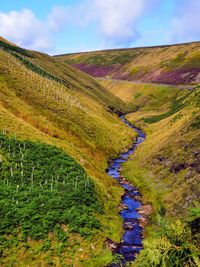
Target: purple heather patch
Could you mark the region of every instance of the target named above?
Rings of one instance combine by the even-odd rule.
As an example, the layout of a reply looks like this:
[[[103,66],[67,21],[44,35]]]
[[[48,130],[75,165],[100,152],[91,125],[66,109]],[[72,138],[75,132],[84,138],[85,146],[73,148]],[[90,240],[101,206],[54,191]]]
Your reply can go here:
[[[132,81],[136,80],[146,82],[160,83],[167,84],[177,85],[178,84],[188,84],[193,82],[200,73],[200,68],[182,68],[174,70],[168,71],[161,71],[158,76],[155,71],[144,74],[142,71],[139,72],[135,75],[131,75],[128,73],[123,73],[123,70],[120,71],[120,66],[113,65],[111,66],[106,66],[90,64],[83,64],[79,63],[81,64],[73,64],[74,67],[94,77],[105,77],[111,75],[112,75],[112,78]]]
[[[183,69],[178,69],[167,72],[162,71],[158,77],[152,75],[151,78],[147,76],[145,77],[144,77],[143,81],[149,81],[157,83],[171,84],[175,85],[180,84],[188,84],[194,81],[198,74],[199,76],[200,72],[200,68],[186,69],[181,68]]]
[[[91,65],[83,64],[72,64],[72,66],[90,75],[94,77],[102,77],[110,75],[115,69],[115,67],[113,66],[107,66],[93,65],[89,64]]]
[[[183,69],[179,69],[168,71],[162,71],[158,76],[155,71],[144,74],[143,72],[140,72],[133,76],[128,74],[129,73],[114,73],[113,78],[118,79],[133,81],[138,81],[149,82],[167,84],[175,85],[182,84],[189,84],[195,81],[196,77],[200,74],[200,68],[187,69],[185,68],[186,69],[181,68]]]

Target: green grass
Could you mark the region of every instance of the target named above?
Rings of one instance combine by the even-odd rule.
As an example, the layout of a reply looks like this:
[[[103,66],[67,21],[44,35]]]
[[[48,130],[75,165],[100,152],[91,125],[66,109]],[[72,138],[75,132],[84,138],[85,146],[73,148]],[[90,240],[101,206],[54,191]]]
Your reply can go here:
[[[182,222],[178,220],[170,223],[165,220],[159,218],[159,230],[157,229],[156,233],[153,238],[150,238],[144,241],[145,248],[136,259],[134,266],[141,267],[155,267],[164,266],[168,267],[172,266],[179,267],[185,266],[192,267],[198,267],[200,263],[199,257],[198,242],[198,238],[196,234],[192,234],[191,230],[187,222]]]
[[[121,81],[111,80],[106,79],[104,80],[100,80],[103,85],[107,88],[114,94],[120,98],[125,102],[132,106],[132,111],[134,110],[134,106],[141,111],[144,111],[145,114],[151,113],[161,114],[169,112],[170,107],[175,108],[176,102],[181,102],[181,99],[187,94],[187,90],[181,91],[179,89],[173,86],[149,84],[145,83],[137,83],[125,81]]]
[[[162,114],[156,116],[148,117],[143,119],[144,122],[149,124],[157,122],[159,122],[159,121],[164,119],[180,111],[184,106],[184,101],[188,96],[190,93],[189,94],[178,99],[177,98],[176,96],[174,100],[173,98],[172,101],[171,105],[170,110]]]
[[[48,236],[49,232],[53,232],[63,224],[68,225],[70,231],[78,233],[87,236],[92,234],[94,229],[100,227],[100,222],[91,214],[103,211],[99,203],[95,192],[94,185],[81,166],[76,163],[73,159],[63,152],[55,147],[40,143],[33,143],[29,141],[19,141],[13,138],[9,138],[4,134],[0,133],[0,147],[1,158],[0,175],[1,177],[0,182],[1,194],[0,198],[1,216],[0,231],[1,235],[15,234],[20,231],[24,240],[29,237],[33,239],[44,239]]]
[[[169,70],[177,68],[184,64],[184,63],[187,58],[188,51],[187,53],[187,51],[183,51],[185,52],[176,55],[176,57],[169,60],[161,61],[160,64],[161,67],[164,67],[165,70]]]
[[[82,55],[81,55],[77,58],[72,56],[72,58],[68,57],[66,57],[66,59],[64,62],[68,64],[74,64],[78,63],[92,65],[108,66],[112,65],[119,64],[123,65],[127,63],[132,59],[132,60],[137,57],[137,53],[132,55],[128,52],[124,51],[125,52],[116,53],[112,53],[109,55],[106,54],[108,53],[99,53],[92,55],[89,56],[89,57]]]
[[[15,53],[13,53],[11,52],[12,55],[18,59],[29,69],[43,77],[48,78],[46,79],[52,80],[65,85],[65,81],[55,77],[55,76],[49,73],[43,69],[37,66],[26,59]]]
[[[192,129],[196,130],[200,129],[200,116],[199,115],[195,117],[193,122],[191,124]]]

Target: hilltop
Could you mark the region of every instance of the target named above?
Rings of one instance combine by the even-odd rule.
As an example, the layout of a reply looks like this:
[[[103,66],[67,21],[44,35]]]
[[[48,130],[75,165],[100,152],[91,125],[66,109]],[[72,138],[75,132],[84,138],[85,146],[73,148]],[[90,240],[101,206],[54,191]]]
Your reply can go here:
[[[168,84],[198,84],[200,80],[199,72],[200,74],[200,42],[193,42],[191,43],[173,45],[167,45],[151,47],[144,47],[125,49],[120,49],[106,50],[90,52],[61,55],[55,56],[58,61],[67,63],[95,77],[105,77],[115,79],[120,79],[134,81],[150,82]]]

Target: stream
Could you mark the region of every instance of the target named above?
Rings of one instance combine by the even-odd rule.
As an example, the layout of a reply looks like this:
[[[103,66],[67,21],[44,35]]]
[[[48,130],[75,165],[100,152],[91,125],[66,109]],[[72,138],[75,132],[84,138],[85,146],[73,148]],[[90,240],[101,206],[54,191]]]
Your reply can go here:
[[[121,120],[129,127],[136,131],[137,135],[136,140],[128,151],[122,153],[116,158],[111,160],[109,166],[107,170],[108,175],[117,180],[120,186],[124,188],[124,194],[120,204],[121,208],[119,213],[123,220],[123,235],[121,239],[120,243],[117,244],[113,250],[113,254],[117,256],[118,259],[116,263],[114,262],[109,265],[109,267],[114,267],[125,266],[129,262],[133,261],[135,259],[135,255],[140,252],[143,248],[142,241],[142,231],[143,229],[140,225],[139,219],[142,217],[138,212],[138,208],[142,205],[140,192],[137,189],[121,176],[121,165],[126,162],[131,154],[133,154],[137,147],[139,145],[143,142],[145,138],[145,134],[138,128],[129,123],[124,117],[125,116],[120,116]]]

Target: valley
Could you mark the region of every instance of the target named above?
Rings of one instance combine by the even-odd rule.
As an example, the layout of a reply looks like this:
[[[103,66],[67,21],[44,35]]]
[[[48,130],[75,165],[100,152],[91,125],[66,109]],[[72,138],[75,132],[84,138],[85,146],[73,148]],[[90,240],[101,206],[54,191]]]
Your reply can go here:
[[[198,244],[200,211],[199,207],[200,151],[200,110],[199,63],[200,49],[199,42],[169,46],[102,51],[64,55],[54,57],[38,52],[23,49],[1,37],[0,43],[0,146],[1,225],[0,266],[41,266],[94,267],[117,266],[124,260],[119,256],[126,247],[126,243],[113,253],[107,241],[119,245],[128,230],[122,227],[124,217],[118,216],[127,212],[126,208],[120,212],[120,202],[128,196],[124,194],[124,187],[128,195],[133,191],[137,194],[141,193],[141,216],[145,217],[143,233],[138,236],[144,242],[138,247],[143,248],[138,256],[129,253],[131,260],[136,256],[136,260],[130,262],[130,266],[140,267],[159,266],[199,266],[199,248]],[[134,152],[132,146],[135,142],[140,144]],[[137,133],[146,140],[141,143]],[[129,127],[131,123],[135,126],[136,132]],[[114,176],[112,164],[116,164]],[[128,150],[128,156],[121,160]],[[149,206],[152,212],[146,212]],[[120,178],[125,177],[126,182]]]

